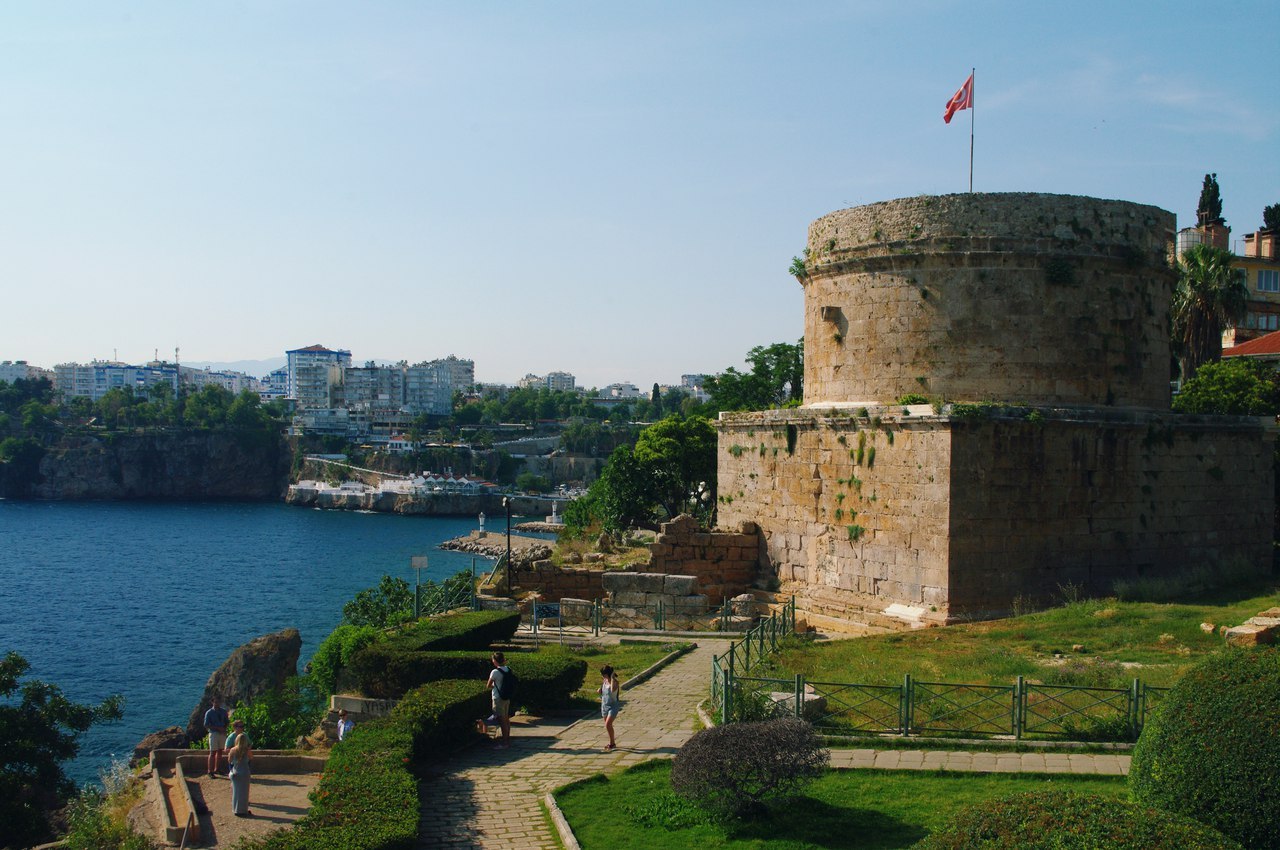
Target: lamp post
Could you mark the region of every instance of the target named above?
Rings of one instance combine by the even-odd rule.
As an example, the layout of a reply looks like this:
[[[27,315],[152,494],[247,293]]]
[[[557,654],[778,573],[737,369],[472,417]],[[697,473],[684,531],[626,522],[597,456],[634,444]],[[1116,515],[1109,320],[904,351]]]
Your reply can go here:
[[[511,572],[512,568],[511,555],[511,512],[510,499],[504,495],[502,502],[506,516],[506,589],[509,595],[511,592]]]

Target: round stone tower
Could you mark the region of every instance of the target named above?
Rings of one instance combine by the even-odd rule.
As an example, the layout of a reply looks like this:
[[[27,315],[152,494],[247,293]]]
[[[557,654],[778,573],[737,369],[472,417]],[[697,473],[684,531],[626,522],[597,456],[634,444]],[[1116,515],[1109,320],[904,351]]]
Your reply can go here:
[[[910,393],[953,402],[986,401],[1069,407],[1102,406],[1167,409],[1170,401],[1169,309],[1175,275],[1168,260],[1175,224],[1174,215],[1157,207],[1088,197],[1022,193],[918,196],[838,211],[817,220],[809,229],[805,294],[805,407],[893,402]]]

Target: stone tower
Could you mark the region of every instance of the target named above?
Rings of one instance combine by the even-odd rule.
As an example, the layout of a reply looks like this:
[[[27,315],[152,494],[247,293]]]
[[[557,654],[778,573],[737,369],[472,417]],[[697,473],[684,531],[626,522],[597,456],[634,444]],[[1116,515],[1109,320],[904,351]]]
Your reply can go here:
[[[1172,213],[1128,202],[1039,194],[972,194],[902,199],[831,213],[810,226],[805,277],[805,403],[801,409],[724,415],[719,423],[720,524],[758,521],[766,543],[765,560],[811,613],[832,616],[899,603],[939,621],[1006,614],[1017,602],[1048,603],[1067,586],[1108,594],[1118,582],[1158,580],[1170,585],[1195,575],[1260,572],[1270,567],[1273,426],[1255,418],[1176,416],[1169,412],[1169,312],[1174,276],[1167,259],[1175,225]]]

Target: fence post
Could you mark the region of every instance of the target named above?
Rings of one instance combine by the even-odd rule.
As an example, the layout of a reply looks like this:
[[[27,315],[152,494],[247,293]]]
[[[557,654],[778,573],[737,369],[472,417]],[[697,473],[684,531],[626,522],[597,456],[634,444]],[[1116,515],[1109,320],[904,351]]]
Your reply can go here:
[[[594,601],[592,614],[593,636],[598,637],[600,633],[602,616],[601,607],[601,600],[598,598]]]
[[[1136,741],[1141,731],[1143,719],[1142,691],[1139,678],[1135,678],[1132,683],[1129,700],[1130,706],[1130,736]]]
[[[902,697],[900,703],[901,725],[902,733],[905,737],[910,734],[912,722],[912,685],[911,676],[908,672],[904,677],[902,692]]]
[[[802,674],[795,674],[795,716],[802,719],[804,715],[803,709],[804,689]]]
[[[730,721],[731,716],[732,682],[733,678],[732,663],[727,667],[722,666],[721,670],[722,678],[721,725],[727,725]]]
[[[1023,736],[1025,720],[1025,700],[1026,696],[1024,688],[1024,677],[1020,674],[1016,680],[1015,686],[1013,716],[1015,735],[1015,739],[1020,740]]]
[[[414,594],[414,617],[415,621],[421,618],[421,586],[415,583]]]

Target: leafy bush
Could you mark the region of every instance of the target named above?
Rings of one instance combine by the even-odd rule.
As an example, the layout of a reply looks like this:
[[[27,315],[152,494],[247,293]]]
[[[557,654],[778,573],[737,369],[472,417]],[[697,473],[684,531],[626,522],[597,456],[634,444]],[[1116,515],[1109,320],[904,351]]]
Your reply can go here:
[[[283,688],[273,689],[246,703],[237,703],[232,712],[235,719],[244,721],[255,747],[267,749],[290,749],[296,745],[297,738],[311,732],[325,711],[327,694],[319,693],[305,677],[290,677]]]
[[[1182,413],[1233,415],[1274,415],[1280,411],[1280,392],[1277,375],[1271,367],[1244,357],[1233,357],[1200,366],[1193,377],[1186,382],[1172,404],[1173,410]]]
[[[407,651],[384,643],[368,647],[355,654],[351,668],[364,695],[379,698],[396,698],[419,685],[443,679],[471,679],[483,682],[492,668],[489,652],[437,652]],[[585,679],[587,670],[586,661],[563,658],[514,654],[506,660],[520,681],[515,705],[543,708],[563,707]]]
[[[264,850],[399,850],[416,846],[419,818],[417,779],[410,770],[414,761],[431,759],[474,734],[469,727],[488,707],[487,691],[480,682],[440,681],[407,694],[389,717],[358,724],[350,735],[334,748],[312,796],[311,811],[291,829],[275,833],[264,842]]]
[[[966,807],[956,814],[948,825],[914,845],[914,850],[1097,850],[1239,850],[1239,845],[1212,829],[1182,816],[1130,804],[1116,798],[1062,791],[1038,791],[994,799]]]
[[[354,598],[343,606],[343,620],[350,625],[383,628],[401,623],[413,617],[413,593],[405,579],[384,575],[377,586],[360,591]]]
[[[72,801],[67,810],[69,832],[65,837],[67,850],[154,850],[157,845],[145,836],[135,833],[125,821],[111,818],[107,798],[95,790],[87,789],[82,795]]]
[[[700,731],[687,741],[675,757],[671,774],[672,788],[679,794],[720,817],[757,817],[765,812],[768,802],[790,796],[819,775],[828,766],[829,754],[821,745],[812,727],[798,718],[788,717],[764,721],[730,724]]]
[[[1167,694],[1143,730],[1133,755],[1130,778],[1131,793],[1138,802],[1187,815],[1213,827],[1249,847],[1280,848],[1280,804],[1272,779],[1280,759],[1280,649],[1230,649],[1207,658],[1189,670]]]
[[[353,655],[365,646],[377,641],[382,636],[378,630],[370,626],[354,626],[347,623],[337,627],[318,647],[310,662],[311,668],[309,675],[316,690],[323,694],[337,693],[340,675],[351,663]]]

